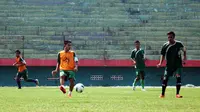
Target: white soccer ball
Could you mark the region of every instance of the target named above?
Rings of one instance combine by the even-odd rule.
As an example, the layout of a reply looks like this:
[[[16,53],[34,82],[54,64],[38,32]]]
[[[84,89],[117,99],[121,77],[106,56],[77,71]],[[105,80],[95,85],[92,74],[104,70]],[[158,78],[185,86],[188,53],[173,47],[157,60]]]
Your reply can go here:
[[[84,89],[84,85],[81,83],[77,83],[79,84],[76,84],[74,88],[75,88],[76,92],[81,93],[82,93]]]

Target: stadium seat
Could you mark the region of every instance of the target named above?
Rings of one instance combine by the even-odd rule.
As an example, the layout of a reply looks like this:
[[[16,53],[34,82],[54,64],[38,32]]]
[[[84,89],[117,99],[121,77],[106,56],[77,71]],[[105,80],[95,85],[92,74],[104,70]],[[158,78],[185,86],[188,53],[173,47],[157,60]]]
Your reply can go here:
[[[54,0],[50,0],[42,2],[39,0],[18,0],[14,1],[0,0],[0,7],[1,9],[0,14],[0,34],[1,32],[0,39],[0,58],[10,55],[16,49],[24,49],[25,56],[31,58],[42,58],[46,59],[51,58],[55,59],[58,51],[64,48],[62,44],[64,39],[69,39],[73,41],[73,48],[81,58],[104,59],[102,58],[115,59],[126,59],[130,57],[130,51],[134,48],[133,43],[136,40],[140,40],[145,51],[149,59],[158,59],[161,47],[167,40],[166,33],[172,30],[176,32],[178,40],[182,41],[187,48],[189,56],[187,57],[190,59],[199,59],[200,40],[199,27],[200,27],[199,18],[200,14],[198,10],[200,5],[200,2],[176,1],[140,0],[118,1],[110,0],[92,1],[88,2],[88,1],[81,2],[77,1],[70,2],[65,0],[56,1]],[[9,51],[5,51],[5,49],[9,49]],[[24,40],[21,39],[24,35]]]

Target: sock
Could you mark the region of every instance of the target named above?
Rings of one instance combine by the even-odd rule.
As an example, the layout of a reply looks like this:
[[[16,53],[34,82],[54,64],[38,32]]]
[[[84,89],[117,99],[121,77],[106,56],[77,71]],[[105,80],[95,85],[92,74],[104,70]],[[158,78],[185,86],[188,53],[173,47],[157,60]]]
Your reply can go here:
[[[162,95],[165,95],[166,86],[162,86]]]
[[[32,82],[36,83],[36,80],[34,79],[27,79],[26,82]]]
[[[65,89],[65,86],[64,85],[60,85],[60,89],[61,87]]]
[[[137,81],[137,79],[135,79],[133,83],[133,87],[136,87]]]
[[[176,94],[179,94],[179,92],[181,88],[181,78],[178,74],[177,77],[178,75],[177,79],[176,90]]]
[[[142,78],[140,81],[142,88],[143,90],[144,88],[144,80]]]
[[[168,77],[163,77],[162,88],[162,95],[165,95],[165,91],[167,86],[168,81]]]
[[[179,94],[181,86],[182,85],[176,85],[176,94]]]
[[[68,95],[72,95],[72,92],[70,91],[69,90]]]
[[[17,80],[17,84],[19,89],[21,89],[21,84],[20,80]]]

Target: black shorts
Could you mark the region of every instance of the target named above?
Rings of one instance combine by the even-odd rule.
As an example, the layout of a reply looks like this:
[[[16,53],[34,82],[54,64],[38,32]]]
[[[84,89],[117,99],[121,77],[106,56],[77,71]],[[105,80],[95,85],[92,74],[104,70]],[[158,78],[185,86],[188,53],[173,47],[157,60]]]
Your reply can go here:
[[[181,76],[182,74],[182,68],[169,69],[168,67],[168,70],[166,66],[164,74],[165,78],[167,76],[168,77],[173,76],[177,76],[175,75]]]
[[[21,72],[19,72],[17,73],[17,77],[19,80],[22,76],[24,79],[24,80],[28,79],[28,70],[27,69]]]

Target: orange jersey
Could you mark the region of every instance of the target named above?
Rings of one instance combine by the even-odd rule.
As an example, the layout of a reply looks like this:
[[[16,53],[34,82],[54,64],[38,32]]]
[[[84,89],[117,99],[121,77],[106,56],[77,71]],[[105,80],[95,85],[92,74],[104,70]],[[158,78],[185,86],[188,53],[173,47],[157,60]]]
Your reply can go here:
[[[59,66],[60,70],[74,70],[75,66],[75,59],[74,58],[76,57],[75,52],[70,50],[71,51],[66,52],[63,50],[62,52],[61,50],[58,54],[58,63],[61,65]]]
[[[21,57],[16,57],[16,60],[17,64],[23,64],[21,63],[25,62],[23,58]],[[18,67],[18,72],[21,72],[27,69],[26,66],[27,65],[23,65]]]

